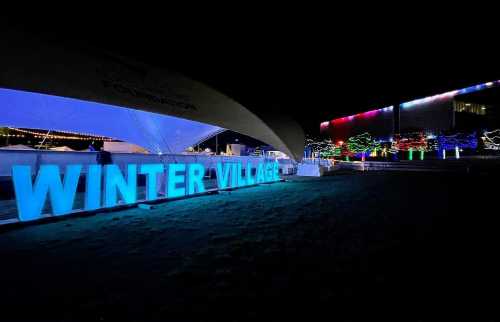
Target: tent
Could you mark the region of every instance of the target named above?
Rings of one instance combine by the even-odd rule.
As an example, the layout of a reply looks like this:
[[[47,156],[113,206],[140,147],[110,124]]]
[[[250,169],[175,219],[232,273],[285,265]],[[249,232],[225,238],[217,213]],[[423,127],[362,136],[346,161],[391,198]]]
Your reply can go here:
[[[49,148],[49,150],[54,151],[74,151],[74,150],[66,146],[62,146],[58,147],[55,147]]]
[[[18,144],[16,145],[11,145],[0,147],[0,149],[5,150],[36,150],[32,148],[24,145]]]
[[[141,147],[137,145],[126,142],[104,142],[104,145],[103,150],[110,152],[119,153],[140,153],[144,154],[148,153],[148,151]]]
[[[170,116],[121,107],[64,97],[0,88],[0,126],[44,129],[58,131],[68,131],[86,134],[105,136],[124,141],[143,147],[152,153],[180,153],[190,146],[223,130],[219,127]]]

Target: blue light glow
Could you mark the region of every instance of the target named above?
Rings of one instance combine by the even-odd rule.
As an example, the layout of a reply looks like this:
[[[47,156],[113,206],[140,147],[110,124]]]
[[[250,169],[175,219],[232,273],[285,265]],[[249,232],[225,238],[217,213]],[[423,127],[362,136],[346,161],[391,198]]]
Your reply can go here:
[[[185,172],[186,168],[186,165],[182,163],[177,163],[175,164],[169,164],[168,171],[168,179],[167,198],[174,198],[183,196],[187,193],[184,185],[182,187],[178,187],[178,184],[185,184],[185,174],[178,174],[178,172]]]
[[[255,178],[256,177],[252,176],[252,169],[251,162],[247,162],[246,167],[246,176],[247,184],[250,185],[254,185],[255,183]]]
[[[237,163],[231,163],[231,172],[230,176],[231,182],[231,187],[234,188],[238,187],[238,180],[237,167],[238,169]]]
[[[461,149],[476,149],[478,145],[478,141],[475,133],[470,134],[456,133],[458,134],[451,135],[445,136],[447,135],[440,135],[437,137],[438,147],[439,150],[454,150],[457,146]]]
[[[49,194],[53,215],[60,215],[71,212],[80,174],[82,167],[81,165],[71,165],[66,167],[63,183],[61,180],[59,167],[55,165],[42,165],[35,180],[35,183],[33,187],[31,176],[31,166],[15,165],[12,169],[12,174],[19,218],[22,222],[41,218],[42,211],[48,193]]]
[[[281,179],[279,175],[279,164],[276,160],[273,164],[273,181],[280,181]]]
[[[266,181],[264,171],[264,165],[263,163],[259,163],[257,168],[256,175],[256,182],[258,183],[262,183]]]
[[[97,209],[101,207],[101,197],[102,175],[102,165],[89,165],[86,178],[86,184],[85,201],[84,210],[93,210]]]
[[[218,187],[220,189],[224,189],[228,188],[229,178],[230,173],[231,163],[226,163],[218,162],[216,166],[217,176],[216,174]]]
[[[246,186],[247,183],[246,182],[245,177],[243,177],[243,167],[241,162],[238,162],[237,165],[237,186],[240,187]]]
[[[279,164],[276,160],[275,162],[258,162],[256,169],[256,175],[252,177],[252,166],[249,161],[246,166],[245,175],[243,175],[243,167],[242,163],[225,163],[223,164],[219,162],[217,165],[217,181],[219,189],[224,189],[229,187],[234,188],[257,184],[261,183],[272,182],[281,180],[279,176]]]
[[[164,174],[164,164],[143,164],[140,168],[140,173],[146,175],[146,200],[155,200],[158,198],[157,177]]]
[[[82,164],[66,165],[63,181],[58,165],[41,165],[33,185],[31,175],[31,166],[23,165],[16,165],[12,167],[12,175],[18,210],[18,216],[21,221],[27,221],[42,218],[42,210],[49,195],[53,215],[60,215],[67,214],[72,212],[80,175],[82,171]],[[137,164],[127,164],[125,176],[117,164],[109,164],[104,166],[98,165],[88,165],[86,174],[84,209],[91,210],[118,205],[120,199],[125,204],[132,204],[137,202]],[[220,189],[228,188],[230,180],[230,187],[234,188],[261,183],[279,181],[279,162],[258,162],[256,172],[257,176],[252,176],[252,163],[247,161],[245,173],[241,162],[217,163],[217,181]],[[187,165],[183,163],[168,164],[167,189],[166,193],[168,198],[175,198],[193,194],[205,192],[204,180],[205,170],[203,164],[196,163]],[[159,184],[158,179],[165,176],[165,164],[142,164],[138,173],[146,176],[146,200],[157,200]],[[101,203],[102,190],[104,190],[103,202]]]
[[[266,182],[270,182],[274,180],[273,169],[273,163],[267,162],[269,163],[265,163],[265,178]]]
[[[104,207],[112,207],[117,205],[118,197],[118,192],[120,195],[122,200],[127,204],[136,202],[137,198],[137,165],[133,164],[127,164],[127,178],[125,179],[121,171],[117,165],[114,164],[104,165],[105,190],[104,197]]]
[[[189,164],[188,169],[188,194],[191,195],[195,193],[201,193],[205,192],[205,187],[203,181],[205,170],[204,166],[201,164]]]

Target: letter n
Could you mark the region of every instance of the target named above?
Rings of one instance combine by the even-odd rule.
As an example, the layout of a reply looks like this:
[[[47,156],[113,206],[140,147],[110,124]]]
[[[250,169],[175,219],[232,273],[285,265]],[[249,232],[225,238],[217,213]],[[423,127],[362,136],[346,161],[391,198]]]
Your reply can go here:
[[[111,207],[117,205],[118,192],[119,192],[124,202],[128,204],[136,202],[137,196],[137,165],[133,164],[129,164],[127,167],[127,178],[126,180],[118,166],[114,164],[104,166],[105,187],[104,202],[105,207]]]

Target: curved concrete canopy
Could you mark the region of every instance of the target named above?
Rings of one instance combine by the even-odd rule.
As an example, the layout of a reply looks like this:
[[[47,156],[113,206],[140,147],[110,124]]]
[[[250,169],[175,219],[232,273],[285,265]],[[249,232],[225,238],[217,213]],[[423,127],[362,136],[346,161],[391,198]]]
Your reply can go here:
[[[260,113],[258,118],[252,111],[208,86],[178,74],[162,69],[156,69],[141,63],[133,62],[124,58],[92,51],[80,52],[70,50],[35,39],[29,39],[26,35],[10,31],[0,31],[4,47],[0,53],[0,87],[74,98],[168,115],[209,124],[228,129],[250,136],[273,146],[296,160],[300,160],[303,154],[304,132],[298,124],[281,116],[277,117]]]

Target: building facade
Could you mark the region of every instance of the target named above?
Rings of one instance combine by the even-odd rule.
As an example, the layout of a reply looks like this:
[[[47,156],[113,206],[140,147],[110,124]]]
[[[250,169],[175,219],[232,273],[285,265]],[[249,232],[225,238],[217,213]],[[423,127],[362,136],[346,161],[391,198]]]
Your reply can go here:
[[[485,104],[474,97],[474,93],[483,92],[491,93],[500,91],[500,81],[494,81],[419,99],[340,118],[321,123],[321,133],[328,136],[335,142],[344,141],[353,136],[367,132],[380,141],[390,141],[394,135],[419,132],[429,135],[437,135],[441,133],[482,130],[493,130],[498,121],[496,117],[498,115],[497,110],[493,105]]]

